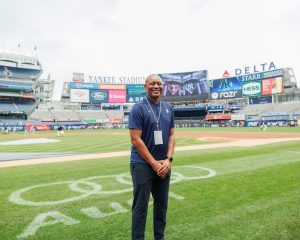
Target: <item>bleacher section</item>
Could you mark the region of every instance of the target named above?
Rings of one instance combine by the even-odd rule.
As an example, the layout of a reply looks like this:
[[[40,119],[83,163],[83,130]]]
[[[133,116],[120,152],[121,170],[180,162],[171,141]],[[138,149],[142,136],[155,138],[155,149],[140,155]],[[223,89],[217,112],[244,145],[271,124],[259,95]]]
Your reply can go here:
[[[74,111],[70,110],[51,110],[51,112],[54,118],[58,120],[62,120],[63,119],[67,121],[68,120],[80,120],[80,118]]]
[[[7,112],[13,111],[17,111],[18,109],[18,108],[14,103],[10,102],[1,102],[0,105],[0,111],[9,111]]]
[[[106,114],[108,118],[123,118],[123,111],[119,111],[109,110],[110,111],[106,111]]]
[[[31,120],[43,120],[47,119],[50,120],[54,120],[54,117],[52,113],[47,109],[38,109],[35,111],[29,116]]]
[[[254,105],[249,105],[247,106],[243,109],[238,112],[238,114],[253,115],[258,115],[263,112],[267,112],[271,111],[271,110],[275,105],[279,105],[277,104],[252,104]]]
[[[269,110],[272,112],[282,112],[289,113],[296,112],[300,111],[300,102],[282,102],[284,103],[273,105],[275,106],[271,109]]]
[[[34,109],[35,105],[33,103],[27,102],[29,103],[24,102],[20,102],[15,104],[18,110],[21,111],[26,112],[30,112],[33,107]]]
[[[107,113],[106,111],[99,111],[89,110],[81,111],[77,110],[79,111],[75,111],[78,116],[82,119],[90,118],[99,119],[106,119],[108,118]]]

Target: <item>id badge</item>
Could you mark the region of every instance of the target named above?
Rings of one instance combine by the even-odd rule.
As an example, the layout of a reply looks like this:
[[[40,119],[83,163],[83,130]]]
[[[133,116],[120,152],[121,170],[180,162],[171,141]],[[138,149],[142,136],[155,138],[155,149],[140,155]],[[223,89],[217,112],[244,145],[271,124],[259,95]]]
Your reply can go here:
[[[154,132],[154,139],[155,145],[159,145],[163,144],[162,131],[161,130],[157,131],[159,130],[155,131]]]

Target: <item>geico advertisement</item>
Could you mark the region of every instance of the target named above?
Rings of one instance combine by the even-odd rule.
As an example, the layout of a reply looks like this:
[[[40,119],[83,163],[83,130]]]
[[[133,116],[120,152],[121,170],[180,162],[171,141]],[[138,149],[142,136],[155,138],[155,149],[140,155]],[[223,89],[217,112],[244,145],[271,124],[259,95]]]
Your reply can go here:
[[[262,92],[261,85],[261,81],[252,81],[250,82],[243,82],[242,93],[243,96],[261,96],[261,90]]]
[[[234,98],[241,98],[242,96],[242,91],[240,90],[234,90],[236,91],[231,91],[217,92],[209,93],[209,100],[225,99]]]

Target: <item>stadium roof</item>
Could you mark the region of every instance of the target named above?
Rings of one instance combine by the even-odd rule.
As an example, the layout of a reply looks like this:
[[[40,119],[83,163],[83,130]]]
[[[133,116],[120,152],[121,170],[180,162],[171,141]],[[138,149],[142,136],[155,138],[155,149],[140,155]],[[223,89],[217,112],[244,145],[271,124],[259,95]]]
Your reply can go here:
[[[11,62],[17,63],[20,64],[28,64],[37,65],[41,66],[41,65],[36,56],[26,53],[20,52],[18,53],[10,51],[0,49],[0,61]]]

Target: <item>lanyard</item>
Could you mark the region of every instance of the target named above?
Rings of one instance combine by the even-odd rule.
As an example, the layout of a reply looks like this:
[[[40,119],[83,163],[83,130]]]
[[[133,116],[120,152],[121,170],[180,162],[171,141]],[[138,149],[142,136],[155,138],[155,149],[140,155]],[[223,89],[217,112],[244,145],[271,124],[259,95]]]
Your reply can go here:
[[[150,108],[152,112],[154,117],[157,124],[157,130],[159,127],[159,123],[161,111],[161,102],[160,100],[160,105],[158,117],[157,119],[156,116],[146,96],[146,99]]]

